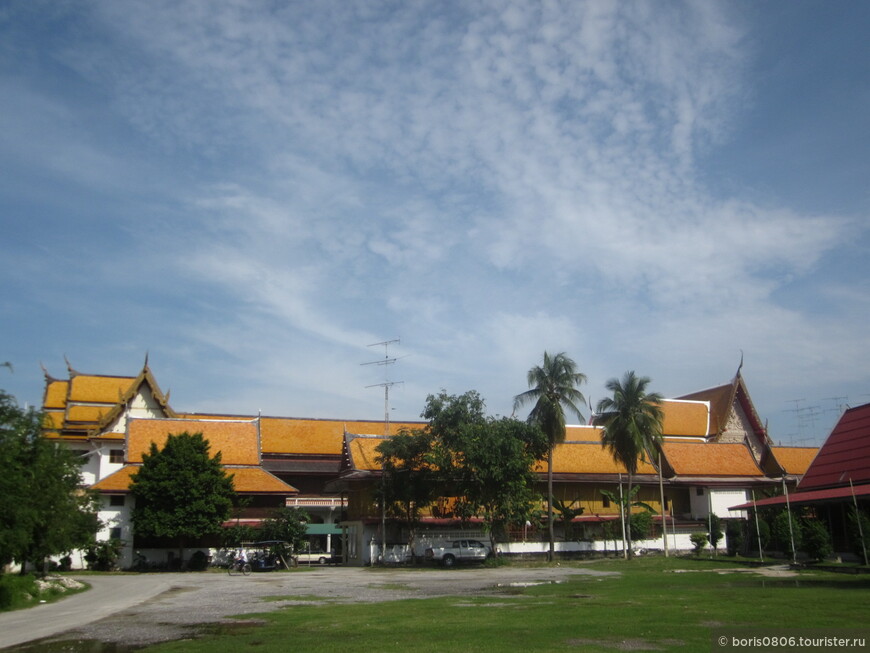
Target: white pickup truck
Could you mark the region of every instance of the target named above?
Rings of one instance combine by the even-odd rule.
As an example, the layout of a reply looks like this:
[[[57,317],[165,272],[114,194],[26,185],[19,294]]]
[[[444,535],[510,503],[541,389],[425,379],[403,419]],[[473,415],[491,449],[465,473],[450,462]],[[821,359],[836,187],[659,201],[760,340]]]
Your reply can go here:
[[[477,540],[462,539],[452,541],[451,546],[445,546],[433,547],[426,549],[425,556],[428,561],[438,562],[446,567],[451,567],[458,562],[483,562],[492,555],[490,547]]]

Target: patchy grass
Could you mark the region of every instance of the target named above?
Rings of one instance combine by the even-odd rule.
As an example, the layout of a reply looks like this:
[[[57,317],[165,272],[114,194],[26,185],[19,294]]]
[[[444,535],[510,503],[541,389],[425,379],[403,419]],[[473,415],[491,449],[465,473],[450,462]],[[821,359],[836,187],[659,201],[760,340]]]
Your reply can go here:
[[[765,570],[767,575],[711,560],[649,558],[630,561],[596,561],[594,569],[620,572],[620,576],[577,576],[566,582],[497,590],[482,596],[467,596],[334,606],[292,606],[275,613],[258,615],[266,624],[252,629],[152,647],[150,652],[234,652],[252,646],[261,651],[296,651],[412,651],[419,653],[446,651],[571,651],[612,652],[618,650],[687,651],[711,650],[712,634],[718,628],[800,627],[805,628],[862,628],[870,607],[870,578],[811,571],[782,575],[774,570]]]

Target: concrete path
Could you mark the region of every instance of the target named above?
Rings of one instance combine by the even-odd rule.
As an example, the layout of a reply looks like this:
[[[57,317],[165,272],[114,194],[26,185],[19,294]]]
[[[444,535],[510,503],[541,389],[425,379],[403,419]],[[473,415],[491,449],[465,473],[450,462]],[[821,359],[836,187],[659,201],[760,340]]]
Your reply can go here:
[[[136,576],[133,583],[130,576],[96,575],[75,578],[91,585],[91,589],[51,603],[41,604],[28,609],[0,613],[0,649],[69,631],[139,604],[170,589],[169,579],[159,574]]]

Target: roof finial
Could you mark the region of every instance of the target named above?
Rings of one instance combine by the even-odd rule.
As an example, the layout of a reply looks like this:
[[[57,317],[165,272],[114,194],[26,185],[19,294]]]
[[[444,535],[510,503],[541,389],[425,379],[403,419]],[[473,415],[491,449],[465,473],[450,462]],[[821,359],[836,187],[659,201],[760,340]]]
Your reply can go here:
[[[71,378],[72,377],[79,375],[79,372],[74,369],[65,353],[64,355],[64,360],[67,366],[68,372]]]
[[[744,353],[742,349],[740,351],[741,355],[740,362],[737,370],[736,377],[739,377],[744,363]]]

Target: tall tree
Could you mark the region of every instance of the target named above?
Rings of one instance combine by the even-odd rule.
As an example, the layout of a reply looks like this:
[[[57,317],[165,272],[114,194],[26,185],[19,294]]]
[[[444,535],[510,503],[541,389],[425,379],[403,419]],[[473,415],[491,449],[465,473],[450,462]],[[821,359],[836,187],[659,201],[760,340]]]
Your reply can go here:
[[[548,560],[553,561],[555,548],[553,498],[553,452],[556,445],[565,441],[565,409],[576,415],[581,422],[584,418],[577,404],[585,404],[586,400],[578,388],[586,381],[586,376],[577,371],[576,363],[563,352],[551,357],[545,350],[542,364],[531,368],[526,377],[530,389],[514,397],[514,411],[525,404],[535,402],[527,420],[539,426],[548,439],[547,467],[548,509],[547,507],[549,544]]]
[[[408,546],[413,557],[417,531],[423,511],[439,494],[438,471],[432,464],[430,458],[432,450],[432,433],[427,429],[404,430],[378,445],[376,462],[382,466],[383,474],[380,492],[387,511],[404,520],[408,527]]]
[[[637,472],[638,462],[661,446],[663,413],[661,408],[662,396],[658,393],[647,392],[647,388],[651,381],[648,377],[637,377],[633,371],[627,371],[621,380],[612,377],[605,385],[612,393],[612,397],[606,397],[597,404],[598,420],[603,426],[602,445],[609,450],[614,459],[626,468],[628,479],[628,496],[632,496],[632,478]],[[624,518],[627,524],[630,519],[630,506],[627,502],[620,508],[625,511]],[[630,528],[628,530],[628,540],[627,545],[628,557],[632,556]]]
[[[536,481],[533,465],[547,452],[547,438],[538,427],[512,418],[490,418],[462,431],[453,441],[450,452],[451,474],[458,495],[460,513],[480,515],[490,536],[492,551],[497,551],[496,544],[504,535],[509,524],[524,524],[532,515],[541,498],[535,489]]]
[[[0,516],[0,569],[13,560],[20,562],[24,573],[27,561],[38,564],[49,556],[85,547],[92,542],[99,525],[96,500],[93,494],[80,488],[81,482],[80,467],[83,460],[72,451],[45,438],[42,433],[43,415],[32,409],[21,409],[11,396],[0,390]]]
[[[201,433],[184,433],[169,435],[162,450],[153,442],[149,453],[143,455],[143,465],[132,478],[130,488],[135,500],[132,518],[135,533],[140,536],[171,538],[177,540],[182,558],[184,545],[189,540],[221,532],[222,523],[229,518],[234,494],[232,475],[227,475],[221,464],[221,453],[217,453],[212,457],[209,453],[210,445]]]

